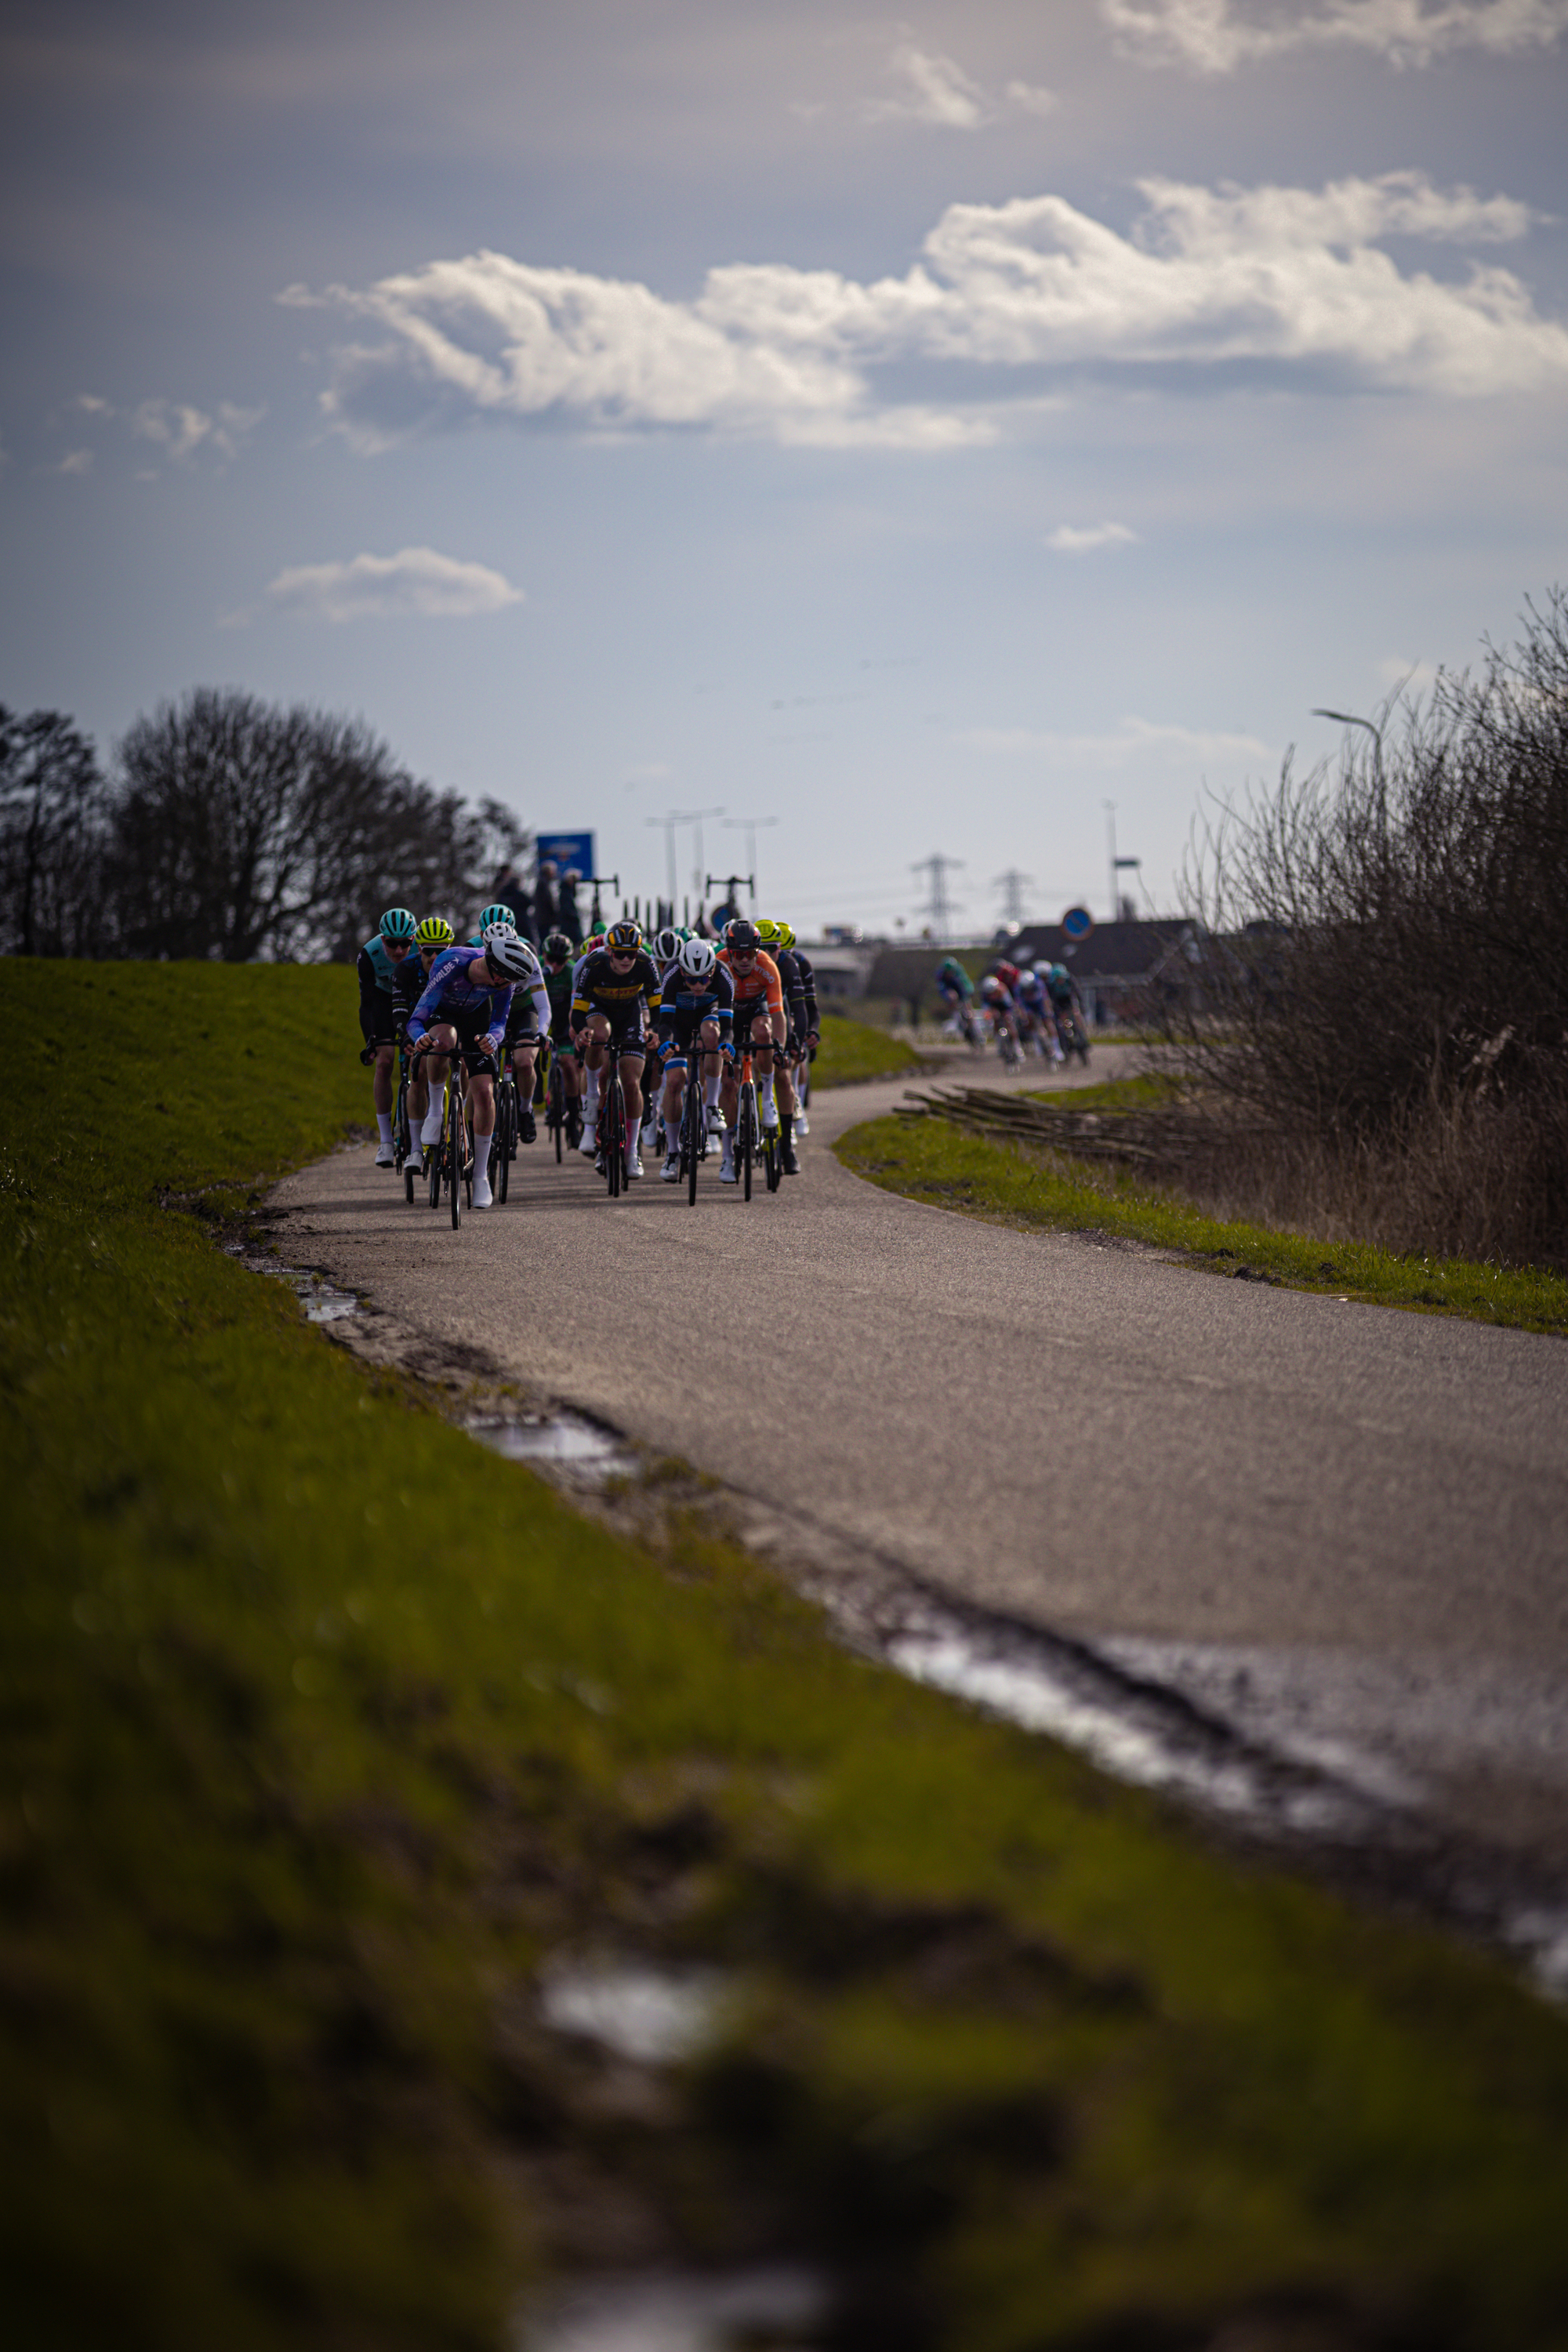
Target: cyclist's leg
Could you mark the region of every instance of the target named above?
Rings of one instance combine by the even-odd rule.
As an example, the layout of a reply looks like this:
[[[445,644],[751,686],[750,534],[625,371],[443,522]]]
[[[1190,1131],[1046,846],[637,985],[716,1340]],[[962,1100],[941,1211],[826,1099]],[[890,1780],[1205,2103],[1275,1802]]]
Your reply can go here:
[[[644,1064],[640,1023],[626,1036],[617,1038],[619,1069],[626,1108],[625,1156],[628,1172],[641,1172],[639,1148],[642,1117],[641,1080]]]
[[[420,1134],[421,1144],[431,1149],[439,1145],[442,1137],[445,1086],[451,1071],[451,1055],[456,1049],[457,1035],[450,1024],[436,1024],[428,1033],[434,1042],[428,1054],[420,1057],[416,1066],[424,1075],[427,1092],[426,1114]]]
[[[535,1060],[538,1033],[536,1024],[531,1031],[525,1031],[513,1044],[511,1060],[517,1091],[519,1128],[521,1141],[531,1143],[536,1139],[536,1123],[532,1107],[535,1086]]]
[[[603,1013],[594,1013],[580,1033],[584,1084],[584,1130],[580,1149],[584,1156],[593,1157],[596,1150],[596,1128],[600,1076],[605,1065],[605,1044],[609,1036],[609,1022]]]
[[[492,1057],[465,1044],[464,1065],[467,1075],[467,1099],[474,1154],[473,1204],[477,1208],[489,1205],[491,1196],[489,1176],[489,1164],[496,1120],[495,1063]]]

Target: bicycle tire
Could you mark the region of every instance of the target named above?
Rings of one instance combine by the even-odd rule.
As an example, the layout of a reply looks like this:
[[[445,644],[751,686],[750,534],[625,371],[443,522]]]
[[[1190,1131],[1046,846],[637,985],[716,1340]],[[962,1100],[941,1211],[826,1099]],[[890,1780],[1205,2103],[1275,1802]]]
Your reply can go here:
[[[510,1081],[500,1092],[497,1123],[492,1142],[492,1158],[496,1165],[495,1194],[499,1202],[504,1205],[508,1198],[512,1145],[511,1127],[515,1117],[514,1087]]]
[[[566,1107],[563,1076],[557,1058],[552,1062],[550,1087],[550,1120],[554,1131],[555,1155],[559,1165],[563,1157],[563,1133],[566,1122]]]
[[[734,1153],[740,1171],[743,1199],[750,1202],[752,1188],[752,1167],[756,1118],[754,1086],[749,1081],[742,1092]]]
[[[625,1105],[617,1063],[610,1062],[601,1097],[599,1138],[605,1150],[606,1187],[610,1199],[618,1198],[623,1186],[625,1167]]]
[[[430,1162],[428,1173],[428,1202],[433,1211],[439,1206],[445,1147],[445,1120],[443,1117],[441,1136],[430,1149]]]
[[[415,1197],[416,1171],[416,1163],[412,1151],[403,1171],[406,1203],[412,1206]]]
[[[766,1127],[763,1131],[763,1158],[766,1190],[770,1194],[776,1192],[782,1180],[782,1154],[777,1129]]]
[[[698,1168],[701,1155],[701,1138],[705,1117],[701,1089],[694,1071],[689,1073],[686,1101],[683,1109],[682,1132],[684,1138],[689,1205],[694,1205],[697,1198]]]
[[[457,1065],[455,1061],[448,1093],[447,1129],[447,1146],[448,1160],[450,1221],[454,1230],[459,1229],[462,1212],[461,1186],[462,1182],[463,1147],[466,1133],[461,1090],[457,1075]]]
[[[413,1151],[407,1106],[408,1083],[405,1072],[400,1077],[395,1106],[393,1121],[394,1130],[395,1172],[401,1174]]]

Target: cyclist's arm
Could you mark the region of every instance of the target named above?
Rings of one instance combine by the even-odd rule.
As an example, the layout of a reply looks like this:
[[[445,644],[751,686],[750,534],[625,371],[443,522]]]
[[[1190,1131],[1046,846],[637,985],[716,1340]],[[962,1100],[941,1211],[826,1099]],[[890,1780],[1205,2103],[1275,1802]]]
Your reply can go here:
[[[377,1032],[380,1009],[375,1001],[382,992],[377,974],[367,952],[363,948],[357,956],[356,968],[360,987],[359,1017],[363,1042],[368,1045],[374,1041]]]
[[[795,955],[804,999],[805,1016],[805,1033],[808,1038],[819,1034],[819,1013],[815,984],[814,968],[807,958],[797,950]]]

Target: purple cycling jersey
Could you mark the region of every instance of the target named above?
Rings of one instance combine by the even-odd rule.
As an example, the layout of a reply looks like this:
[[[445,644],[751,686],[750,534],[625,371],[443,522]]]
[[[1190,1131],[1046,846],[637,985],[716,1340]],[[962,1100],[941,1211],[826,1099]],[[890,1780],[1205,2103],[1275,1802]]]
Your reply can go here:
[[[417,1043],[434,1021],[463,1022],[488,1010],[490,1017],[482,1040],[490,1053],[500,1050],[514,991],[510,983],[488,987],[477,985],[469,979],[469,967],[482,958],[473,946],[465,943],[443,950],[431,965],[424,992],[408,1020],[406,1033],[410,1043]]]

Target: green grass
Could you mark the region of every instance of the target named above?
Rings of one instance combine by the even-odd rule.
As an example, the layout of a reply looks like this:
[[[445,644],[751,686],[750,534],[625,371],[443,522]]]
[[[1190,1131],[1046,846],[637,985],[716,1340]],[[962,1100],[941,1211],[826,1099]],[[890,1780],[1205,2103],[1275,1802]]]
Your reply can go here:
[[[1568,1279],[1537,1268],[1511,1269],[1457,1259],[1402,1256],[1360,1243],[1330,1243],[1245,1222],[1213,1218],[1174,1194],[1125,1173],[1012,1142],[974,1137],[939,1118],[886,1118],[852,1128],[834,1146],[844,1164],[879,1185],[976,1216],[1019,1225],[1109,1233],[1185,1254],[1196,1268],[1419,1312],[1445,1313],[1542,1333],[1568,1334]],[[1169,1082],[1144,1076],[1035,1097],[1071,1112],[1150,1109],[1170,1095]]]
[[[924,1066],[921,1055],[906,1040],[864,1022],[830,1014],[822,1023],[820,1045],[812,1076],[814,1087],[823,1088],[917,1073]]]
[[[689,1517],[641,1547],[605,1532],[300,1322],[292,1297],[215,1248],[217,1217],[367,1112],[346,971],[7,965],[7,1005],[36,1052],[13,1091],[0,1171],[0,1412],[7,1513],[0,1683],[0,2216],[9,2337],[26,2349],[112,2344],[127,2352],[500,2346],[509,2295],[551,2264],[817,2254],[859,2263],[872,2303],[847,2341],[991,2352],[1290,2341],[1525,2352],[1568,2340],[1568,2029],[1488,1959],[1216,1854],[1178,1821],[1048,1744],[977,1718],[832,1646],[807,1609]],[[548,1955],[588,1947],[719,1960],[746,1989],[730,2039],[710,2057],[637,2095],[539,2028],[529,1989]]]

